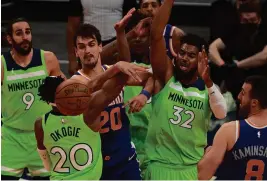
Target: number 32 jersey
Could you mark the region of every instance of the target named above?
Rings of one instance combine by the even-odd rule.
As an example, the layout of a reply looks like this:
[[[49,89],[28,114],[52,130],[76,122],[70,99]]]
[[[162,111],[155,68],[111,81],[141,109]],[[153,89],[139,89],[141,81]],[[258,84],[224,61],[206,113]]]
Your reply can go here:
[[[202,158],[207,141],[207,136],[208,126],[211,115],[211,111],[209,106],[208,93],[203,80],[199,79],[193,84],[187,87],[186,87],[172,77],[161,91],[152,98],[152,114],[148,129],[148,133],[146,141],[146,154],[148,158],[148,161],[154,161],[165,164],[176,166],[182,166],[196,164]]]
[[[9,52],[3,54],[1,59],[4,70],[4,78],[2,84],[1,97],[2,95],[2,122],[7,126],[21,130],[34,131],[34,123],[36,119],[51,110],[51,106],[44,102],[39,99],[41,98],[37,95],[39,86],[41,85],[43,81],[48,75],[45,61],[44,56],[44,51],[39,49],[33,49],[33,54],[31,62],[26,67],[22,67],[17,64],[16,63]]]

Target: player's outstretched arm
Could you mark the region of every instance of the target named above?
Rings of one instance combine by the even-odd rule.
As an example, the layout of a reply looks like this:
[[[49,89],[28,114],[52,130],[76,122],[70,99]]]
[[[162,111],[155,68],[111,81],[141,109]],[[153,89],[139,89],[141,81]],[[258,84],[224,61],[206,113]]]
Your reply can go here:
[[[114,28],[116,31],[117,47],[119,55],[119,60],[124,61],[130,62],[131,60],[130,50],[129,47],[126,36],[125,32],[125,28],[131,18],[133,13],[135,12],[135,8],[133,8],[129,10],[129,11],[120,21],[115,24]]]
[[[90,99],[89,102],[89,106],[87,111],[83,114],[85,123],[94,131],[99,131],[100,127],[100,114],[104,109],[106,107],[119,95],[123,88],[123,87],[126,83],[128,76],[124,74],[120,73],[121,74],[118,74],[114,77],[106,81],[100,89],[92,94]]]
[[[50,167],[51,163],[50,158],[47,152],[46,148],[43,143],[44,137],[44,133],[42,127],[42,118],[40,118],[36,120],[34,129],[35,131],[35,135],[37,143],[37,150],[39,154],[44,166],[47,171],[50,171]]]
[[[60,67],[59,62],[56,56],[53,52],[47,51],[45,51],[44,54],[45,59],[46,63],[47,69],[49,76],[60,76],[64,78],[65,80],[66,78],[66,77],[62,71],[61,71]]]
[[[165,0],[159,10],[159,11],[155,17],[152,22],[151,28],[151,32],[150,39],[151,37],[150,58],[152,66],[153,72],[153,73],[156,79],[160,82],[162,88],[173,75],[173,66],[171,60],[169,60],[166,54],[166,47],[164,39],[163,34],[165,27],[168,22],[170,16],[173,3],[173,0]]]
[[[217,169],[223,160],[225,153],[229,147],[229,141],[232,137],[232,133],[235,133],[235,122],[229,122],[231,123],[227,123],[223,124],[216,134],[214,139],[213,144],[210,150],[206,152],[206,153],[203,158],[202,158],[198,164],[198,179],[201,180],[210,180],[214,175]]]

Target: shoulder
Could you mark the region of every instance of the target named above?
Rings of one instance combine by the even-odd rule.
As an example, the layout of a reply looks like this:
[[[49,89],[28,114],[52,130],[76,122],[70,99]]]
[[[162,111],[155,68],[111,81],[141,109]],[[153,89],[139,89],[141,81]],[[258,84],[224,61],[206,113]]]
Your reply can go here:
[[[46,60],[50,60],[57,59],[56,55],[52,52],[50,51],[44,51],[44,56]]]
[[[185,35],[185,32],[181,29],[175,26],[173,26],[174,30],[173,31],[173,36],[176,37],[181,37]]]

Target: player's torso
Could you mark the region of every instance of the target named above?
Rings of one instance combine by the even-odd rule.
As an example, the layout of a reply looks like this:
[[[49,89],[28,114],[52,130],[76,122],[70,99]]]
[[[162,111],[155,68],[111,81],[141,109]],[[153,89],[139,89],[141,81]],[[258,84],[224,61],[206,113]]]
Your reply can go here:
[[[40,97],[36,94],[38,94],[38,88],[42,83],[44,79],[48,76],[47,70],[44,58],[44,51],[37,49],[33,49],[33,55],[32,60],[28,66],[24,68],[16,64],[9,52],[2,55],[2,60],[4,67],[4,78],[1,92],[2,98],[2,120],[5,125],[15,128],[23,130],[33,130],[34,125],[34,121],[43,114],[51,110],[51,107],[46,103],[40,100]]]
[[[187,88],[183,87],[181,83],[175,81],[174,77],[172,77],[162,90],[152,98],[152,104],[153,110],[147,136],[147,153],[150,160],[156,160],[165,163],[172,163],[176,165],[185,165],[196,164],[201,159],[206,143],[206,137],[208,128],[208,124],[211,114],[208,99],[208,94],[203,81],[199,79],[196,83],[196,87],[189,87]]]
[[[218,178],[224,180],[228,179],[233,180],[237,179],[240,180],[266,180],[267,178],[267,126],[261,128],[257,128],[253,126],[246,121],[241,119],[240,123],[239,132],[239,137],[236,143],[231,151],[227,152],[223,163],[219,169],[219,173]]]
[[[100,134],[91,130],[84,122],[83,115],[77,116],[65,116],[55,112],[51,112],[43,116],[42,125],[44,132],[44,144],[49,154],[52,164],[52,172],[51,174],[53,179],[70,179],[72,178],[77,179],[83,178],[83,180],[92,180],[94,175],[101,175],[102,167],[101,143]]]

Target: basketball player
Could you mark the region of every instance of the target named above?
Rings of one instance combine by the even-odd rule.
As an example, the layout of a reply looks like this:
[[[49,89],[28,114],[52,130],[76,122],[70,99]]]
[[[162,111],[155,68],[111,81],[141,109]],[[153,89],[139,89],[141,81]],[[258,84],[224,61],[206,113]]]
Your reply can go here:
[[[210,77],[207,56],[203,44],[207,48],[206,41],[196,35],[188,34],[181,38],[181,49],[177,53],[177,57],[171,62],[166,54],[166,46],[164,41],[163,32],[170,16],[173,3],[173,0],[164,0],[164,1],[158,12],[153,20],[151,28],[151,49],[150,57],[155,83],[155,94],[152,98],[152,111],[151,122],[149,123],[148,132],[146,140],[146,155],[148,158],[149,164],[146,170],[145,179],[158,180],[197,180],[197,164],[204,154],[204,149],[207,143],[207,137],[208,125],[212,111],[217,118],[221,119],[226,116],[226,104],[223,97],[212,81]]]
[[[130,72],[134,73],[137,69],[141,70],[143,69],[125,62],[118,62],[117,64],[105,72],[89,80],[85,81],[89,88],[93,91],[89,100],[89,106],[87,111],[83,115],[75,116],[67,116],[60,113],[55,103],[55,94],[57,87],[65,80],[60,77],[47,77],[44,82],[39,88],[39,95],[41,99],[52,106],[52,111],[46,114],[35,122],[35,132],[39,154],[46,169],[51,172],[50,180],[99,180],[101,176],[103,163],[101,151],[101,141],[99,133],[99,116],[102,110],[119,95],[125,83],[127,83],[127,77],[119,72],[127,73]],[[80,76],[75,76],[75,80],[81,78]]]
[[[101,112],[100,129],[102,144],[102,153],[104,162],[103,165],[103,171],[101,179],[106,180],[112,179],[135,180],[141,180],[140,172],[138,163],[136,159],[136,154],[134,146],[131,143],[129,128],[129,121],[123,106],[123,92],[121,92],[120,95]],[[101,60],[100,53],[102,49],[101,42],[101,36],[97,28],[89,24],[85,24],[80,27],[77,31],[75,38],[75,48],[76,56],[81,60],[81,64],[82,68],[78,71],[74,77],[78,76],[89,80],[98,75],[106,71],[108,71],[109,67],[105,65],[101,66]],[[133,64],[129,65],[137,66]]]
[[[10,22],[7,29],[7,38],[8,42],[11,46],[11,50],[3,54],[1,60],[1,85],[2,89],[1,93],[2,99],[2,131],[1,173],[2,179],[6,180],[10,179],[17,180],[22,176],[24,168],[28,167],[29,171],[34,178],[32,179],[39,179],[35,176],[43,177],[40,179],[45,179],[49,174],[44,168],[41,160],[36,150],[36,143],[34,139],[34,122],[37,118],[51,109],[48,105],[40,101],[37,94],[38,88],[46,76],[60,76],[65,77],[61,71],[58,61],[54,53],[40,49],[32,48],[32,39],[31,28],[28,22],[21,17]]]
[[[267,180],[267,110],[267,99],[266,95],[267,87],[267,78],[259,76],[251,76],[246,79],[238,96],[240,104],[239,116],[246,118],[246,119],[229,122],[224,124],[217,132],[212,145],[199,163],[198,165],[199,175],[199,179],[209,180],[214,174],[221,163],[221,168],[225,171],[216,176],[218,180]]]

